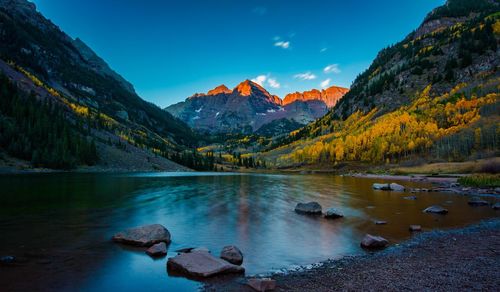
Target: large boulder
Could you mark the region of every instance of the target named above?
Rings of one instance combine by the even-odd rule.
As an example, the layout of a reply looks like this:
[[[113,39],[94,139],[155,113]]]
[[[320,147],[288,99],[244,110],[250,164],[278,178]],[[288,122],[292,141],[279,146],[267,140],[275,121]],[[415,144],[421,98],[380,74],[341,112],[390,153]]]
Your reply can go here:
[[[403,192],[405,191],[405,187],[396,183],[392,183],[389,185],[390,189],[390,190],[394,191]]]
[[[241,265],[243,262],[243,255],[241,251],[235,246],[224,246],[222,250],[220,255],[220,259],[221,258],[231,263],[237,265]]]
[[[422,212],[428,213],[445,214],[449,213],[448,212],[448,210],[438,205],[434,205],[424,209],[424,211]]]
[[[488,202],[484,200],[479,197],[472,197],[468,202],[469,205],[472,206],[488,206],[489,204]]]
[[[386,239],[380,236],[376,236],[368,234],[367,233],[361,242],[361,247],[369,249],[379,249],[387,247],[389,243]]]
[[[331,219],[341,218],[345,216],[338,210],[334,208],[328,208],[324,215],[324,218]]]
[[[115,234],[112,238],[113,241],[126,244],[138,246],[151,246],[158,243],[163,242],[167,244],[171,242],[171,236],[168,230],[163,226],[159,224],[154,224],[132,228],[126,230]]]
[[[309,202],[307,203],[298,203],[295,208],[295,212],[302,214],[313,215],[321,215],[322,213],[322,208],[320,204],[316,202]]]
[[[146,250],[146,254],[147,254],[152,257],[161,257],[166,255],[167,253],[167,246],[165,242],[161,242],[152,246]]]
[[[251,278],[250,280],[249,278],[247,284],[252,288],[257,291],[258,291],[262,292],[276,289],[276,281],[272,279],[268,278]]]
[[[373,189],[378,190],[390,190],[390,185],[388,184],[374,183],[372,186]]]
[[[170,273],[176,273],[185,275],[190,277],[201,278],[209,277],[221,274],[238,273],[244,273],[245,269],[240,266],[232,264],[222,259],[214,257],[209,253],[205,251],[194,251],[196,252],[182,253],[167,260],[167,268]]]

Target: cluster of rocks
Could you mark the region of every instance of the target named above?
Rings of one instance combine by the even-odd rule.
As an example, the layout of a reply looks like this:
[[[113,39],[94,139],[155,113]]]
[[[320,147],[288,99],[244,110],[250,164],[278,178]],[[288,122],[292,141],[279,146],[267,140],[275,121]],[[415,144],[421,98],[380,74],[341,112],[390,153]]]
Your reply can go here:
[[[345,216],[341,212],[335,208],[331,208],[327,209],[325,213],[322,212],[322,207],[319,203],[315,202],[310,202],[306,203],[298,203],[295,208],[295,212],[300,214],[309,215],[323,215],[324,218],[331,219],[341,218]]]
[[[378,190],[395,191],[399,192],[403,192],[405,191],[405,187],[396,183],[374,183],[372,186],[373,189]]]

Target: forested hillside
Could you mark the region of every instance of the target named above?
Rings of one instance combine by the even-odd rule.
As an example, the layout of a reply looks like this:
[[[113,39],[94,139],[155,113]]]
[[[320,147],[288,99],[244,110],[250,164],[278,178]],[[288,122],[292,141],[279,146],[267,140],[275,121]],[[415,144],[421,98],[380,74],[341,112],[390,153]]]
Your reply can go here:
[[[500,10],[499,1],[473,1],[449,0],[446,5],[431,12],[419,28],[402,41],[381,51],[368,69],[357,77],[350,90],[340,102],[327,115],[313,123],[285,137],[270,150],[258,156],[277,166],[287,166],[323,163],[329,164],[345,161],[362,161],[374,163],[396,163],[408,160],[422,159],[444,161],[456,161],[498,155],[499,143],[499,105],[500,79],[499,68]]]

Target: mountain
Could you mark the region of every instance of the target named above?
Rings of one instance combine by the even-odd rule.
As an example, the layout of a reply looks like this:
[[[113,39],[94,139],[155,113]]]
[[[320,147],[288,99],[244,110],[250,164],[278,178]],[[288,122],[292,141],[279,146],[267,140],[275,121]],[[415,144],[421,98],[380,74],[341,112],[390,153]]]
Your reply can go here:
[[[163,159],[154,166],[164,170],[164,166],[176,165],[160,156],[169,156],[197,144],[197,136],[186,124],[158,107],[140,98],[136,93],[132,85],[107,65],[105,61],[101,58],[80,39],[73,39],[38,12],[34,4],[25,0],[1,0],[0,5],[0,73],[7,78],[2,78],[3,86],[10,92],[15,92],[27,105],[40,106],[48,105],[48,115],[56,111],[62,116],[65,131],[76,140],[70,139],[58,148],[38,140],[32,133],[24,133],[23,122],[14,116],[16,109],[7,103],[0,113],[3,129],[19,128],[17,132],[12,132],[14,136],[4,140],[0,148],[6,149],[8,154],[31,161],[35,152],[48,152],[54,160],[65,160],[67,165],[87,164],[76,156],[80,149],[75,141],[93,141],[100,158],[100,164],[111,167],[112,157],[123,155],[123,159],[116,159],[117,168],[133,168],[142,165],[153,166],[149,161]],[[17,151],[21,146],[16,144],[24,144],[25,150]],[[49,137],[57,137],[60,133],[52,133]]]
[[[324,115],[348,90],[340,87],[331,87],[322,91],[316,90],[290,94],[282,101],[279,97],[272,95],[260,85],[249,80],[245,80],[232,90],[228,89],[225,85],[221,85],[205,93],[196,94],[179,103],[169,106],[165,110],[185,122],[193,128],[204,131],[224,133],[250,133],[259,131],[263,126],[267,126],[263,132],[267,135],[278,134],[296,129]],[[281,121],[285,123],[277,122],[269,124],[274,121]],[[275,132],[273,127],[277,127]]]
[[[323,164],[331,166],[339,162],[356,161],[371,163],[400,163],[406,161],[458,161],[500,155],[499,125],[500,51],[500,0],[448,0],[446,4],[430,12],[421,25],[402,41],[380,51],[369,68],[358,76],[348,92],[324,117],[284,137],[258,155],[260,159],[266,159],[269,165],[280,167],[308,164]]]

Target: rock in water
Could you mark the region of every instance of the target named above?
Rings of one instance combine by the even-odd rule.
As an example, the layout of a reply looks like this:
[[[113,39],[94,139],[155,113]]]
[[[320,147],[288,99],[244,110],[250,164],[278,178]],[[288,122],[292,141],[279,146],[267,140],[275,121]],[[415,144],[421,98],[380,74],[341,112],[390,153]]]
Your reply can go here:
[[[204,278],[214,276],[219,274],[238,273],[244,273],[245,269],[240,266],[232,264],[222,259],[214,257],[210,253],[203,251],[195,251],[197,252],[183,253],[168,259],[167,266],[169,272],[178,273],[193,277],[200,277]]]
[[[379,249],[387,247],[389,243],[385,238],[368,234],[367,233],[361,242],[361,247],[371,249]]]
[[[308,203],[298,203],[295,208],[295,212],[302,214],[313,215],[321,215],[322,211],[322,208],[320,204],[316,202],[310,202]]]
[[[324,215],[324,218],[331,219],[341,218],[345,216],[339,211],[334,208],[328,208]]]
[[[220,255],[220,259],[221,258],[231,263],[237,265],[241,265],[243,262],[243,255],[242,253],[237,247],[233,246],[225,246],[222,250]]]
[[[373,189],[378,190],[390,190],[390,185],[388,184],[374,183],[372,186]]]
[[[409,228],[410,231],[413,232],[417,231],[421,231],[421,226],[419,225],[410,225]]]
[[[405,191],[405,187],[396,183],[392,183],[389,185],[390,189],[390,190],[394,191],[403,192]]]
[[[423,212],[428,213],[446,214],[448,213],[448,210],[438,205],[434,205],[425,209]]]
[[[151,246],[157,243],[164,242],[168,244],[171,240],[171,236],[168,230],[163,226],[159,224],[148,225],[139,227],[131,228],[116,234],[112,237],[113,241],[126,244],[138,246]]]
[[[495,210],[500,210],[500,203],[496,203],[491,207]]]
[[[167,253],[167,246],[165,242],[161,242],[152,246],[148,249],[146,251],[147,254],[152,257],[158,257],[165,256]]]
[[[276,288],[276,281],[269,278],[252,278],[248,280],[247,284],[252,288],[257,291],[261,291],[262,292],[266,291],[273,290]]]
[[[469,205],[472,206],[486,206],[490,204],[486,201],[478,197],[472,197],[468,202]]]
[[[417,197],[415,196],[407,196],[405,197],[404,198],[404,199],[409,200],[417,200]]]
[[[377,225],[386,225],[387,223],[387,221],[379,220],[377,220],[373,222]]]

